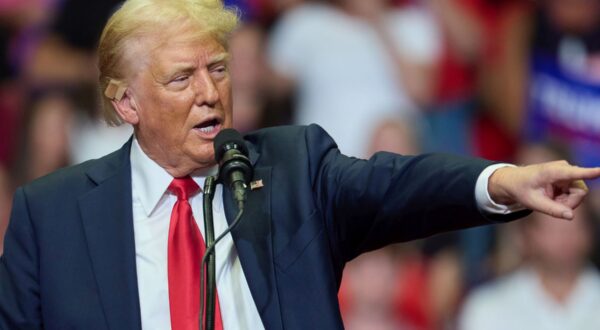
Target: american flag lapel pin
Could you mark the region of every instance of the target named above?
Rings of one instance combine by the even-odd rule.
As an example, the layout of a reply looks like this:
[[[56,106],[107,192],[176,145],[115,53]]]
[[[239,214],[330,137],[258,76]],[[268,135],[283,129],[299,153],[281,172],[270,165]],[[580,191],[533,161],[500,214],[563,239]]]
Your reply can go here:
[[[250,182],[250,189],[253,190],[262,188],[264,186],[263,181],[264,180],[260,179],[258,180],[257,180]]]

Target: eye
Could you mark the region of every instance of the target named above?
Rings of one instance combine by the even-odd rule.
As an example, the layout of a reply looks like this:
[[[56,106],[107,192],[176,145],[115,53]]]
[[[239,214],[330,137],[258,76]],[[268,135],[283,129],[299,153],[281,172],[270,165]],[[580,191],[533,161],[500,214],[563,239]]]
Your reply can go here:
[[[226,65],[217,65],[210,69],[212,75],[220,78],[225,76],[228,72],[228,69]]]
[[[188,80],[189,78],[189,76],[185,75],[181,76],[179,76],[171,80],[171,82],[177,83],[180,82],[184,82]]]
[[[170,88],[181,89],[187,87],[190,79],[190,75],[186,74],[182,74],[176,76],[167,82],[169,83],[165,84]]]

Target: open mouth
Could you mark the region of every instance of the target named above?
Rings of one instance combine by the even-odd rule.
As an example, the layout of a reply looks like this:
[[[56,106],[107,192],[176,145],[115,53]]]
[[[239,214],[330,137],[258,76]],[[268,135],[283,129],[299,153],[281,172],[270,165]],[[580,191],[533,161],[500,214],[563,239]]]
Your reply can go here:
[[[219,130],[221,126],[221,120],[217,118],[213,118],[213,119],[208,120],[201,123],[195,126],[194,127],[195,130],[203,135],[212,135],[218,133]]]

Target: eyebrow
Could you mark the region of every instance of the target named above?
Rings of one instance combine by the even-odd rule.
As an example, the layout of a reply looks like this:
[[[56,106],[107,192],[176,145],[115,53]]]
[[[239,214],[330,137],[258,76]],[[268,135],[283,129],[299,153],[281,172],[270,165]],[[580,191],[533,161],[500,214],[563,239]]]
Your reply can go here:
[[[190,72],[196,69],[196,64],[189,62],[182,63],[174,63],[172,68],[168,71],[170,75],[187,72]],[[213,65],[217,63],[229,60],[230,56],[229,53],[219,53],[208,60],[207,63],[208,66]]]
[[[216,63],[225,61],[229,60],[230,56],[230,54],[225,52],[223,53],[221,53],[214,56],[208,61],[208,65],[212,65]]]
[[[180,64],[174,64],[174,67],[169,68],[168,71],[161,72],[159,69],[157,72],[151,70],[151,74],[155,80],[162,83],[166,83],[178,75],[184,73],[188,74],[195,70],[195,66],[188,63],[182,63]]]
[[[157,75],[153,73],[152,74],[157,81],[167,81],[177,75],[183,73],[191,73],[196,69],[196,65],[191,63],[187,63],[174,63],[172,67],[167,72]],[[209,59],[206,66],[211,66],[221,62],[229,60],[231,54],[224,52],[216,55]]]

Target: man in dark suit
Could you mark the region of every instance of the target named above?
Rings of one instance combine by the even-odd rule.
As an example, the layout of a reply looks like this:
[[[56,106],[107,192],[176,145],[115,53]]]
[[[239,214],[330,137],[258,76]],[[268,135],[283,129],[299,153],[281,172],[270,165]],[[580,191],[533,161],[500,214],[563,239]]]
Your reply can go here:
[[[199,312],[198,251],[202,243],[201,199],[198,188],[216,169],[213,152],[213,138],[222,128],[231,127],[231,91],[227,65],[226,36],[235,26],[236,17],[217,1],[172,0],[129,0],[108,22],[99,44],[100,80],[107,99],[109,123],[130,123],[135,129],[134,137],[118,151],[103,158],[61,170],[17,190],[0,266],[0,329],[198,329]],[[408,156],[380,153],[366,161],[341,155],[333,140],[319,126],[268,128],[245,137],[254,171],[255,188],[250,192],[241,224],[217,248],[217,327],[232,329],[329,329],[342,327],[336,295],[344,264],[361,253],[389,244],[418,238],[445,231],[519,218],[529,208],[569,219],[586,192],[579,179],[600,176],[600,169],[581,169],[562,162],[519,168],[478,160],[439,155]],[[215,230],[219,235],[236,214],[229,189],[219,185],[215,200]]]

